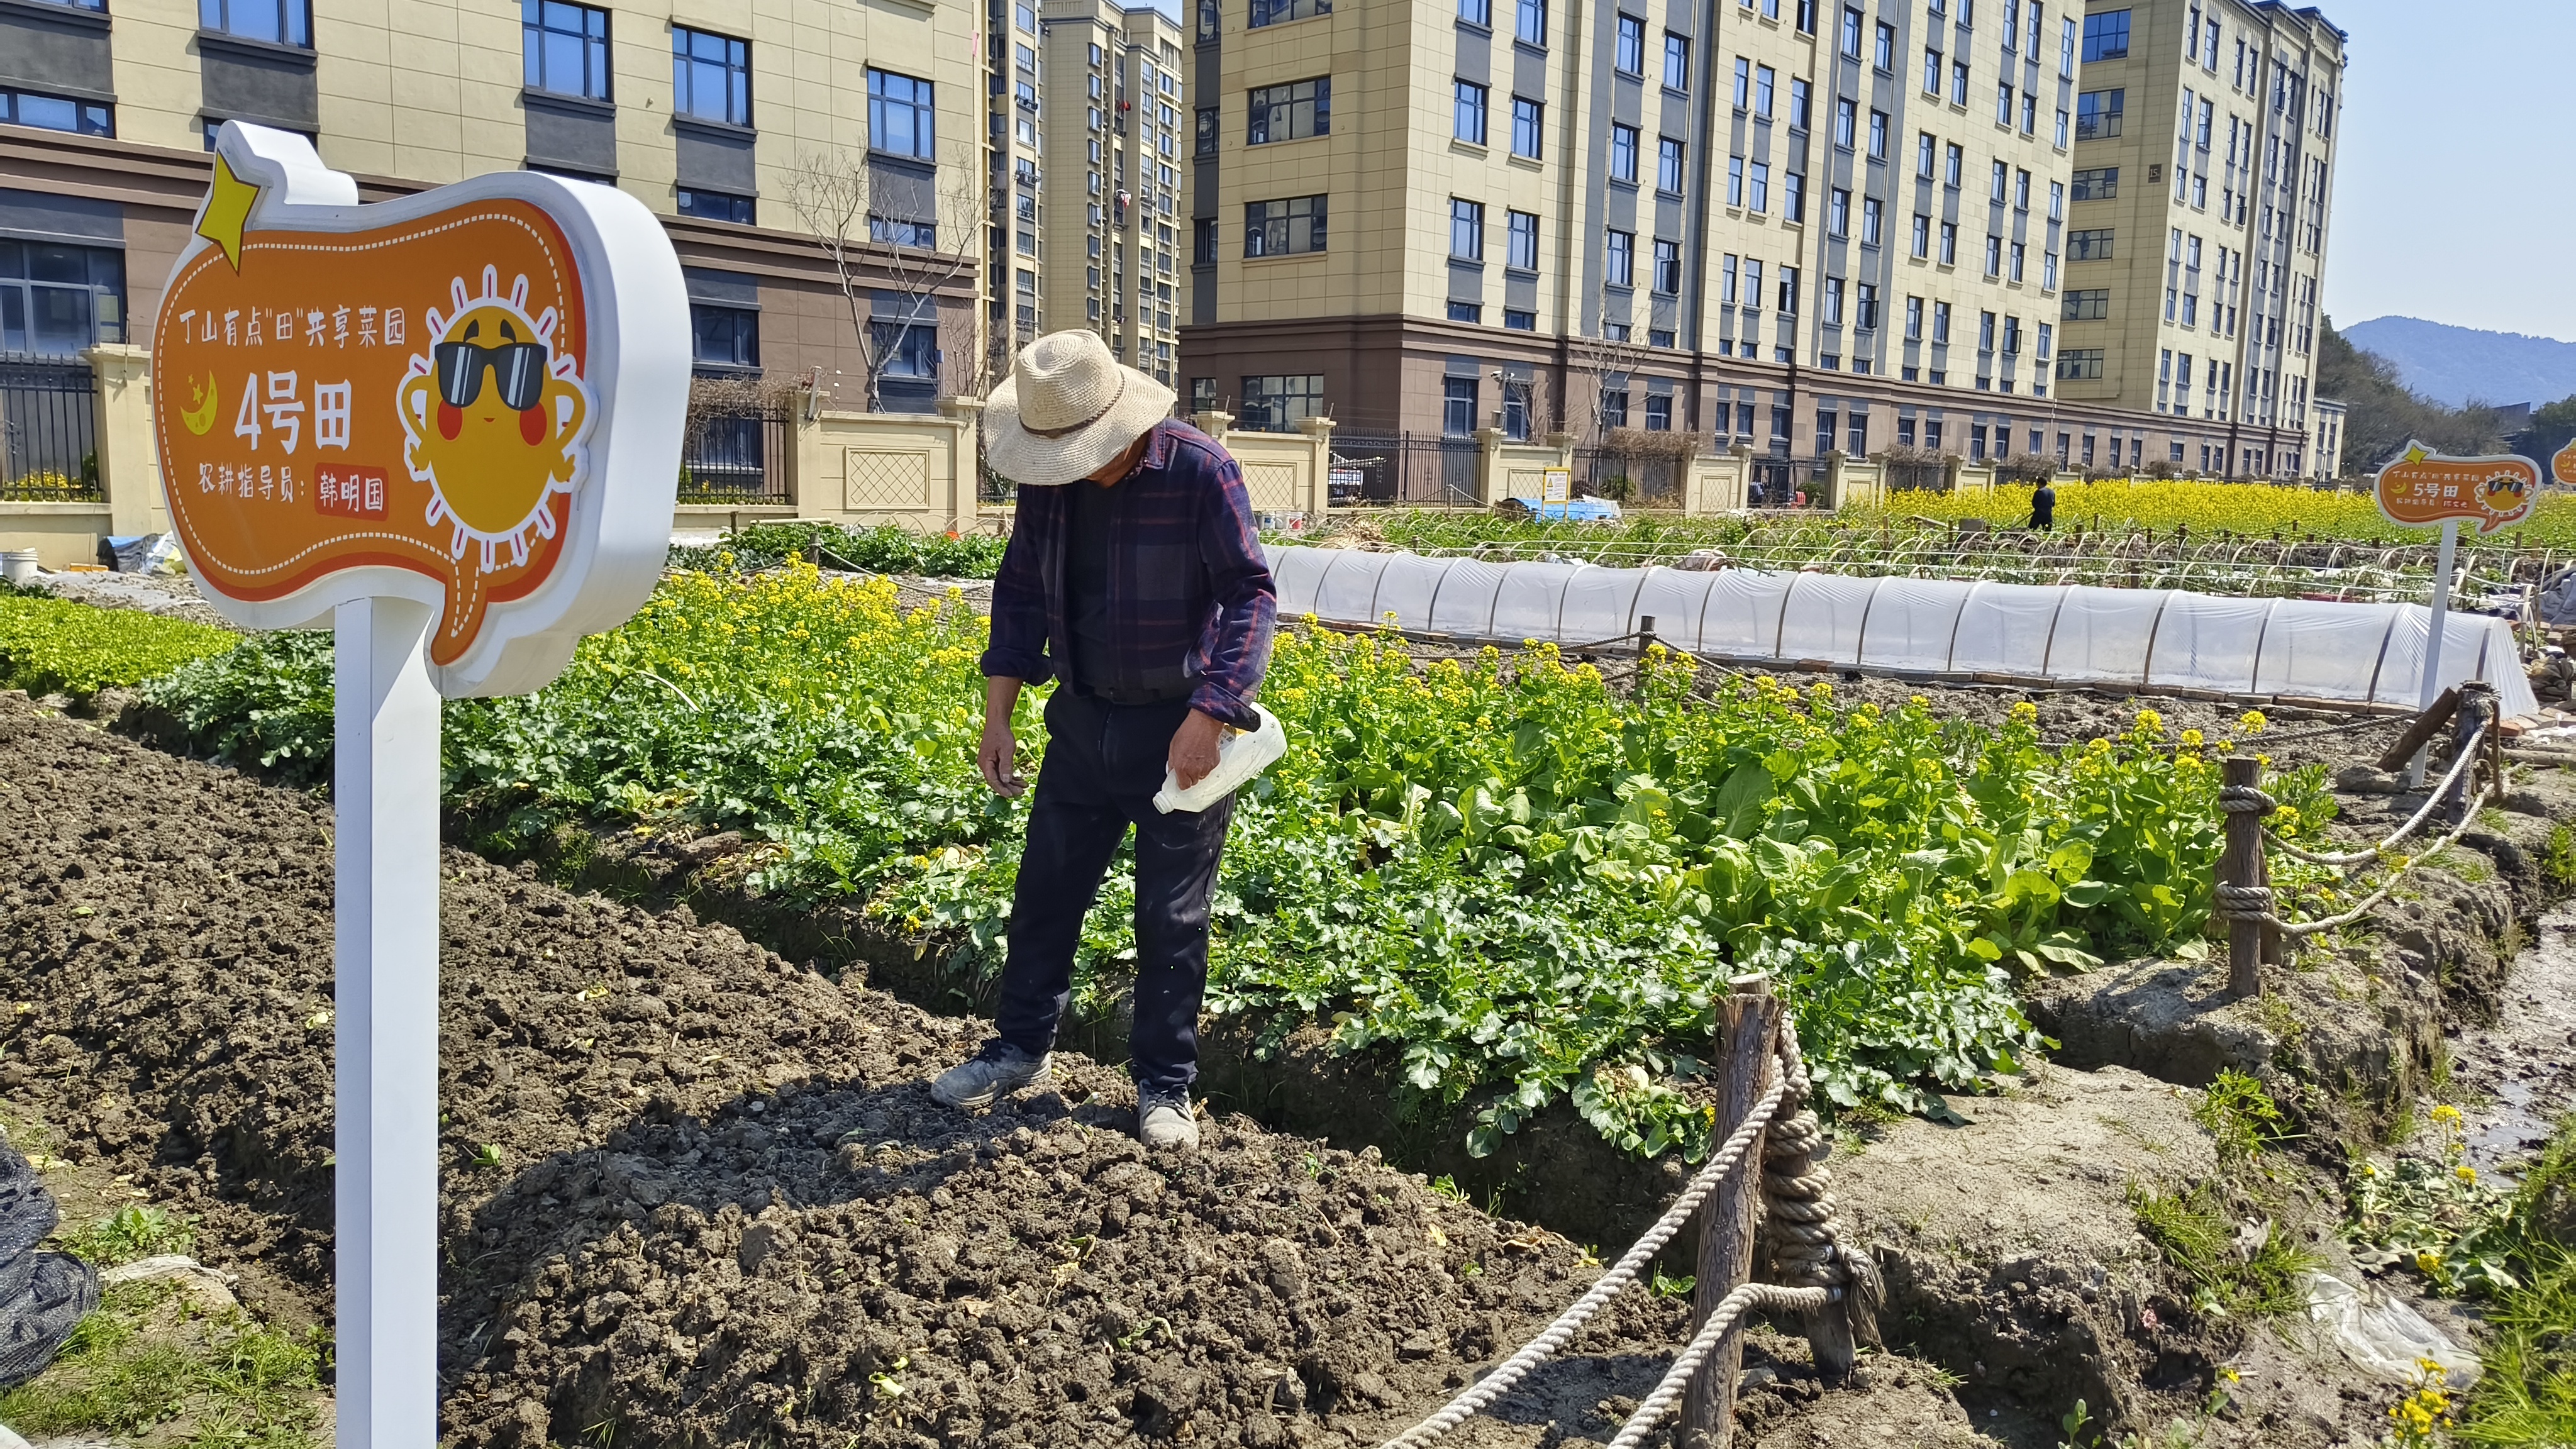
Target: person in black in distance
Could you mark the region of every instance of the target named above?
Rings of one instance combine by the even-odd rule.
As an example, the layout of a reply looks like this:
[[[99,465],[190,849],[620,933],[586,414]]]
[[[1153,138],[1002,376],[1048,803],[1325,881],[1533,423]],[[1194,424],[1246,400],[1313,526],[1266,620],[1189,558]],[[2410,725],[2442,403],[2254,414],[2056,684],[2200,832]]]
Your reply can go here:
[[[2052,482],[2046,478],[2038,482],[2032,497],[2032,513],[2030,527],[2037,531],[2050,531],[2053,527],[2053,516],[2056,498]]]

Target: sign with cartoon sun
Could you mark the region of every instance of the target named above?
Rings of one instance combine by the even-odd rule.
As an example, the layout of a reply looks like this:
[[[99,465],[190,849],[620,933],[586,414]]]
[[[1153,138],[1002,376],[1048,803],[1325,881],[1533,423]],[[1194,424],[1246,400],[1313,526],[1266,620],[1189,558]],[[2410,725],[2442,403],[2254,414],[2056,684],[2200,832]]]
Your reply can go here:
[[[2515,455],[2460,457],[2442,455],[2415,441],[2397,459],[2381,470],[2376,483],[2376,498],[2383,517],[2403,526],[2430,526],[2453,520],[2475,525],[2481,535],[2525,522],[2538,500],[2543,474],[2533,460]]]
[[[302,137],[232,122],[218,136],[213,185],[160,305],[152,358],[156,419],[169,513],[196,577],[217,608],[247,627],[305,627],[351,599],[400,596],[435,607],[427,654],[440,691],[452,695],[526,692],[554,677],[580,635],[615,626],[648,596],[666,551],[687,387],[687,309],[680,271],[663,231],[640,203],[615,189],[526,172],[499,173],[397,200],[361,206],[352,179],[326,169]]]

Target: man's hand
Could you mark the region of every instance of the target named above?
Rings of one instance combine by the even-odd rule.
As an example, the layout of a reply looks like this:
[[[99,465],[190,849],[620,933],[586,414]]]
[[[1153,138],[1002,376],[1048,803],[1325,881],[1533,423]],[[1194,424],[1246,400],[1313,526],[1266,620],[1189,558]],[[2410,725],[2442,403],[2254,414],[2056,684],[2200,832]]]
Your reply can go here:
[[[978,751],[979,770],[990,788],[1008,799],[1022,795],[1028,785],[1016,767],[1017,744],[1011,721],[1022,684],[1019,679],[989,678],[985,720]]]
[[[1168,765],[1179,787],[1184,790],[1192,788],[1215,769],[1219,758],[1218,747],[1226,727],[1222,722],[1194,708],[1175,733],[1169,748]]]

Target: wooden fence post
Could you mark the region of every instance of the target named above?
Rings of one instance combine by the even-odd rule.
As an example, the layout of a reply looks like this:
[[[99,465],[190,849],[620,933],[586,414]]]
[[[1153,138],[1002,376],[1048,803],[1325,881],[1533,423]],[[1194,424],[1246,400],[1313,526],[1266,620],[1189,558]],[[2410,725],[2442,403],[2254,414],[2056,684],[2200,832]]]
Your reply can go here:
[[[2264,883],[2262,815],[2251,811],[2229,811],[2225,817],[2225,845],[2217,871],[2219,886],[2256,886]],[[2264,926],[2254,918],[2231,917],[2229,995],[2240,998],[2259,995]],[[2259,785],[2259,762],[2251,756],[2231,755],[2223,760],[2223,785],[2233,788],[2251,788]]]
[[[1758,1135],[1735,1167],[1723,1178],[1698,1211],[1700,1235],[1692,1331],[1694,1335],[1728,1293],[1751,1277],[1763,1142]],[[1733,977],[1731,994],[1719,1004],[1719,1048],[1726,1062],[1712,1141],[1720,1145],[1742,1124],[1759,1099],[1775,1053],[1780,1004],[1772,995],[1767,975]],[[1744,1325],[1740,1322],[1719,1343],[1688,1387],[1683,1405],[1681,1449],[1724,1449],[1730,1440]]]

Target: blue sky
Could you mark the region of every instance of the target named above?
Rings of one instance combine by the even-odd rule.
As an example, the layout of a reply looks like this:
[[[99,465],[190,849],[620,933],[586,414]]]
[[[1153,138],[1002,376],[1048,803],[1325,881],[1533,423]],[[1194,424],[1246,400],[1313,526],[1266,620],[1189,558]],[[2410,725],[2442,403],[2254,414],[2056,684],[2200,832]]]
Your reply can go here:
[[[2576,129],[2576,0],[2315,0],[2352,37],[2324,295],[2325,310],[2341,325],[2400,314],[2468,327],[2576,339],[2576,171],[2567,154]],[[1179,0],[1156,0],[1165,13],[1180,18]]]
[[[2352,36],[2323,305],[2340,325],[2396,313],[2470,327],[2576,340],[2576,282],[2566,259],[2576,239],[2576,174],[2564,150],[2576,136],[2576,4],[2566,0],[2319,0],[2323,12]]]

